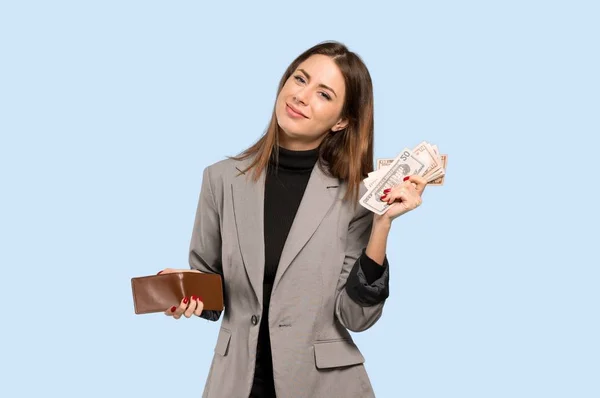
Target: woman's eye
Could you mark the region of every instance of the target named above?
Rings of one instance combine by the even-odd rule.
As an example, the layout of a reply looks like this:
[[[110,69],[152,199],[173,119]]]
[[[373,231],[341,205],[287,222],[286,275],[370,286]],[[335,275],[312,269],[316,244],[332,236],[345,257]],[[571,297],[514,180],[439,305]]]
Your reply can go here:
[[[294,78],[296,81],[304,85],[305,81],[303,77],[299,75],[295,75]],[[328,94],[324,92],[319,92],[319,94],[323,97],[328,100],[331,100],[331,96]]]

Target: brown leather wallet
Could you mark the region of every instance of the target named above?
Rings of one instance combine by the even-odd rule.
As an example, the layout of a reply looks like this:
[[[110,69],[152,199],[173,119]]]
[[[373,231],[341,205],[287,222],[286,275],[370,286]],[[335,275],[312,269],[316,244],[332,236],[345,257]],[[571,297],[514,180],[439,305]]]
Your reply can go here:
[[[221,276],[217,274],[190,272],[171,273],[131,278],[135,314],[163,312],[172,306],[178,306],[183,298],[194,296],[201,297],[204,304],[204,310],[223,310],[224,306],[223,299],[222,281]]]

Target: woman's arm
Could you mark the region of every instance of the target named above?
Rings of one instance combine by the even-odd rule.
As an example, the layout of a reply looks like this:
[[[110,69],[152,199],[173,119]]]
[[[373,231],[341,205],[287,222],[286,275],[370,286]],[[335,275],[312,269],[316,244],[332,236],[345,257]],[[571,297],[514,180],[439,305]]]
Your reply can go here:
[[[427,184],[426,180],[418,176],[408,176],[400,185],[385,190],[382,199],[390,204],[388,211],[382,215],[374,214],[360,206],[349,226],[345,260],[338,284],[335,311],[336,316],[345,327],[355,332],[364,331],[373,325],[381,315],[385,301],[389,295],[389,266],[386,256],[387,241],[393,220],[399,216],[418,207],[422,203],[421,196]]]
[[[381,221],[374,221],[369,240],[366,249],[366,255],[375,262],[380,265],[383,265],[386,255],[387,240],[391,226],[391,222],[383,220]]]
[[[369,328],[380,318],[385,301],[389,295],[389,265],[385,256],[385,241],[381,247],[381,242],[383,230],[373,228],[373,213],[361,206],[357,206],[356,213],[349,225],[344,262],[338,283],[336,297],[335,314],[339,321],[348,329],[355,332],[363,331]],[[377,259],[372,258],[367,251],[371,251],[374,247],[383,250],[383,255],[377,258],[377,249],[373,255]],[[387,232],[384,237],[387,239]]]
[[[190,268],[205,273],[214,273],[222,275],[221,250],[221,236],[219,215],[211,186],[210,173],[209,167],[204,169],[200,194],[192,234],[189,251],[189,262]],[[200,317],[213,321],[217,321],[220,318],[222,311],[212,310],[203,310]]]

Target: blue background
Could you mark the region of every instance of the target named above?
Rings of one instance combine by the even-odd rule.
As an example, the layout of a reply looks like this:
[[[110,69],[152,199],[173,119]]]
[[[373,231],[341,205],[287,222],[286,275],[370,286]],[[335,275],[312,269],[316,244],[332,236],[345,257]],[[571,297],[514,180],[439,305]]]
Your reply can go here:
[[[433,1],[384,3],[306,1],[298,2],[110,1],[0,1],[0,206],[2,334],[0,397],[200,397],[220,325],[200,319],[173,320],[161,314],[134,316],[129,278],[154,273],[165,267],[186,268],[189,242],[204,167],[251,145],[267,127],[280,77],[294,57],[321,40],[341,40],[364,59],[372,74],[375,93],[376,157],[393,157],[403,148],[427,140],[449,155],[445,186],[427,188],[421,208],[394,221],[388,253],[391,264],[391,292],[381,320],[367,332],[354,334],[378,397],[432,398],[445,397],[600,397],[599,291],[597,161],[600,127],[599,5],[591,1]]]

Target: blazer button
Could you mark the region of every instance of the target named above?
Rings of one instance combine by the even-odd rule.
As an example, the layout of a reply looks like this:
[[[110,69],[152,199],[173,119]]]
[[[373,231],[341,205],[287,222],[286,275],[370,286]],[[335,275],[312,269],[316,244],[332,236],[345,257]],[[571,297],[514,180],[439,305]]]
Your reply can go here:
[[[258,317],[256,315],[252,315],[251,320],[251,321],[253,325],[257,325],[258,323]]]

